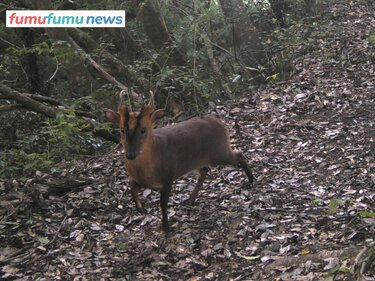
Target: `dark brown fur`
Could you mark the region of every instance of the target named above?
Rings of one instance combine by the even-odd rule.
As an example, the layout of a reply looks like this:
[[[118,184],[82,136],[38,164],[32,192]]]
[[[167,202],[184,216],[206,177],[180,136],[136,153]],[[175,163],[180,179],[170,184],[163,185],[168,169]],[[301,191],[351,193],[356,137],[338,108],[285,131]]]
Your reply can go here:
[[[140,113],[130,112],[124,107],[120,107],[117,113],[108,110],[107,117],[113,122],[118,122],[121,130],[121,141],[129,158],[125,160],[125,167],[130,177],[132,196],[139,211],[144,212],[138,193],[139,187],[148,187],[161,192],[161,205],[163,218],[162,225],[164,230],[168,230],[168,223],[167,208],[172,182],[181,176],[193,170],[198,170],[200,176],[191,196],[188,201],[193,204],[207,174],[207,167],[219,165],[238,165],[244,169],[249,181],[253,183],[253,176],[246,159],[242,153],[233,151],[230,146],[228,132],[224,123],[212,115],[197,117],[172,125],[157,129],[153,129],[153,122],[164,115],[164,111],[158,110],[154,111],[149,105],[144,105]],[[145,128],[145,135],[141,133]]]

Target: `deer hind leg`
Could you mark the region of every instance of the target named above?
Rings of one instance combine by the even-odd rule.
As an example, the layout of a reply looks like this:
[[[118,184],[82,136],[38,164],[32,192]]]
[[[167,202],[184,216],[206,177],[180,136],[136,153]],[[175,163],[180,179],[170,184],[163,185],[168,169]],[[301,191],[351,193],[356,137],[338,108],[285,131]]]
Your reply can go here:
[[[247,160],[245,156],[240,152],[232,152],[232,165],[240,166],[245,172],[248,178],[250,184],[253,185],[254,181],[254,177],[250,168],[247,162]]]
[[[189,205],[194,206],[195,200],[198,194],[198,193],[202,186],[204,181],[206,178],[209,171],[209,168],[207,167],[203,167],[198,170],[199,174],[199,177],[196,185],[189,198],[186,202]]]

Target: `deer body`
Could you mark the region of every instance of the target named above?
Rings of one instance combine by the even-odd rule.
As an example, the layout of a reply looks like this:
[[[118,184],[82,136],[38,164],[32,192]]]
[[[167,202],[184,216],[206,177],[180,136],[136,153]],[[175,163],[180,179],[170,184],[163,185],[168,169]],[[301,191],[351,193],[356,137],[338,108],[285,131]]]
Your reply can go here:
[[[228,147],[229,140],[227,131],[223,123],[217,119],[211,116],[201,117],[195,118],[162,128],[153,130],[150,142],[146,151],[141,151],[135,160],[126,160],[125,165],[129,175],[139,184],[159,191],[165,181],[172,181],[193,170],[197,170],[206,166],[219,164],[229,157],[232,151]]]
[[[140,113],[130,113],[119,109],[119,113],[107,112],[107,117],[112,121],[120,123],[121,132],[121,140],[126,152],[125,168],[130,178],[132,196],[139,211],[144,211],[138,195],[139,187],[147,187],[161,192],[161,205],[163,217],[163,229],[168,230],[167,206],[172,184],[174,180],[191,171],[198,170],[201,176],[188,201],[192,205],[207,174],[207,166],[226,165],[240,165],[243,169],[252,184],[253,176],[246,159],[241,153],[232,150],[229,143],[229,134],[224,123],[212,115],[207,115],[203,117],[197,117],[172,125],[152,130],[152,122],[164,115],[161,111],[154,111],[150,106],[144,105]]]

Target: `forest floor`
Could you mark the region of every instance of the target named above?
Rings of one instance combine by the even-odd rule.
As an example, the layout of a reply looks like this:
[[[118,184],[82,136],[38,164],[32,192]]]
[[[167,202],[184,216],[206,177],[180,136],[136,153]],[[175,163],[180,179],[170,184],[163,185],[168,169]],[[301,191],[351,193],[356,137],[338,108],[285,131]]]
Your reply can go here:
[[[197,199],[195,208],[181,204],[188,197],[196,181],[194,177],[187,176],[177,181],[173,189],[169,210],[171,231],[167,237],[160,229],[161,216],[158,193],[145,189],[141,197],[149,214],[138,214],[131,198],[120,151],[115,150],[107,155],[75,162],[61,174],[48,175],[39,173],[23,185],[13,180],[1,186],[0,209],[0,280],[265,280],[375,280],[375,256],[373,248],[375,228],[375,164],[374,160],[375,118],[375,45],[367,40],[375,28],[375,11],[373,2],[354,1],[334,1],[316,22],[300,30],[309,33],[308,52],[294,61],[295,72],[290,80],[266,85],[251,97],[216,107],[216,113],[222,116],[231,129],[235,146],[246,154],[256,177],[256,187],[250,188],[242,172],[234,167],[220,167],[212,169]]]

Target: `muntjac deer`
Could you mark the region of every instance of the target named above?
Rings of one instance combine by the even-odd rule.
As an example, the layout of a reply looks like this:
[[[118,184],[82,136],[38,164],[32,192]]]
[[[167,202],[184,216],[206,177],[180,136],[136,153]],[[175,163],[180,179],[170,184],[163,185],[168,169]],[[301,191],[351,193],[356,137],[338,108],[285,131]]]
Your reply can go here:
[[[168,231],[168,222],[167,207],[173,181],[190,171],[198,170],[200,176],[188,202],[193,205],[197,195],[206,177],[208,170],[207,166],[224,165],[237,165],[243,168],[251,184],[253,180],[253,176],[246,159],[242,153],[234,151],[230,147],[228,131],[224,123],[212,115],[197,117],[169,126],[153,129],[153,123],[165,115],[164,110],[155,110],[151,105],[144,105],[140,112],[131,112],[124,106],[120,106],[116,112],[110,110],[106,112],[106,116],[111,122],[119,124],[122,144],[125,150],[125,167],[130,179],[131,193],[138,211],[145,212],[138,195],[139,187],[147,187],[160,192],[160,201],[162,212],[162,227],[164,231]]]

